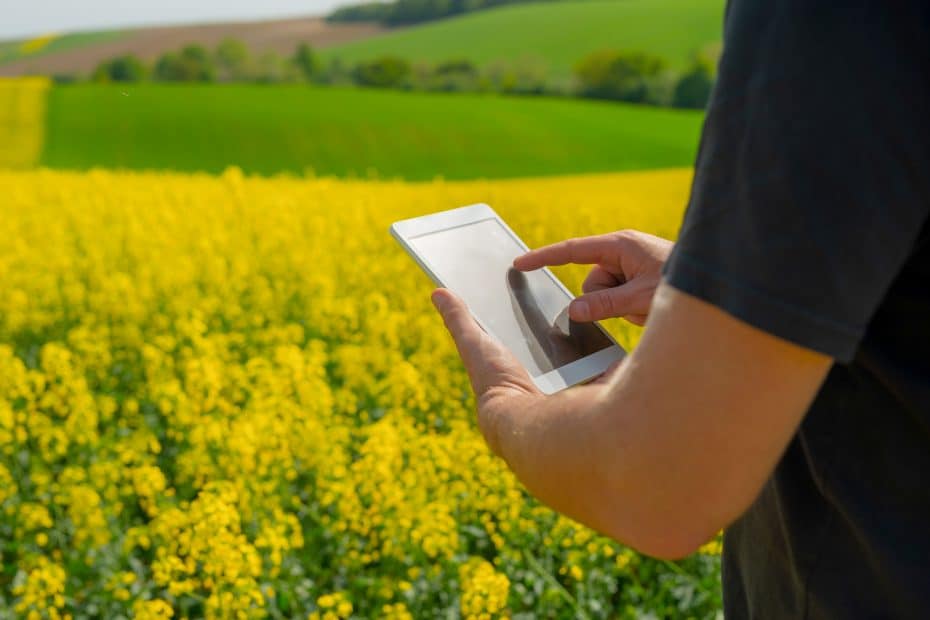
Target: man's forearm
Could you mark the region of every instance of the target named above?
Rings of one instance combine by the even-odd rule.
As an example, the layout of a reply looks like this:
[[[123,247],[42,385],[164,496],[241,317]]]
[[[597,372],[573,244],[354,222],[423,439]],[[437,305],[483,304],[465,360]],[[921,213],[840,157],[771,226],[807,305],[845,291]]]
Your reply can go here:
[[[493,449],[504,459],[518,478],[532,494],[553,508],[584,524],[614,537],[619,535],[613,509],[626,498],[617,497],[616,480],[611,479],[610,464],[617,461],[616,450],[623,449],[619,444],[604,440],[604,418],[608,405],[608,387],[602,383],[573,388],[548,397],[528,397],[520,407],[503,410],[493,418],[485,432]]]
[[[650,323],[635,351],[629,355],[607,383],[570,389],[551,397],[525,395],[518,406],[504,408],[495,423],[499,451],[529,490],[550,505],[581,522],[649,554],[664,557],[685,556],[744,512],[756,497],[790,441],[833,363],[830,358],[769,335],[737,320],[706,303],[664,285],[655,295]]]

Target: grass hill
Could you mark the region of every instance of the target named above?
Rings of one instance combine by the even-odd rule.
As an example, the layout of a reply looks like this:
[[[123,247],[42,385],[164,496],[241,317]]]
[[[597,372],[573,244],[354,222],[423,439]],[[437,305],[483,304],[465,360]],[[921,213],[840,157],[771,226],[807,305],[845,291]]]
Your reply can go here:
[[[249,172],[269,174],[285,171],[300,173],[311,167],[318,175],[365,176],[375,170],[379,176],[421,180],[440,176],[451,179],[514,177],[686,166],[693,164],[702,113],[565,99],[435,94],[341,88],[311,88],[303,86],[216,85],[145,85],[135,86],[61,85],[50,90],[45,148],[40,163],[50,167],[80,169],[95,167],[216,172],[235,164]]]
[[[348,63],[385,54],[399,55],[413,61],[420,60],[433,62],[462,58],[481,64],[500,59],[514,60],[528,56],[538,58],[547,64],[553,76],[567,76],[576,62],[587,53],[604,48],[645,51],[664,57],[674,67],[684,66],[695,51],[721,40],[724,0],[567,0],[504,6],[388,33],[328,48],[323,54],[328,57],[337,57]]]
[[[129,52],[150,61],[166,51],[194,42],[212,46],[225,37],[241,38],[257,52],[291,53],[298,42],[310,42],[326,58],[337,57],[348,64],[386,54],[398,55],[413,61],[439,62],[452,59],[467,59],[482,65],[497,60],[518,60],[529,57],[544,64],[553,79],[568,77],[574,65],[585,53],[604,48],[652,52],[667,59],[672,66],[680,69],[694,52],[720,40],[724,0],[564,0],[503,6],[415,26],[388,30],[372,23],[336,24],[317,18],[139,28],[40,37],[27,41],[0,41],[0,76],[31,74],[88,74],[101,61]]]

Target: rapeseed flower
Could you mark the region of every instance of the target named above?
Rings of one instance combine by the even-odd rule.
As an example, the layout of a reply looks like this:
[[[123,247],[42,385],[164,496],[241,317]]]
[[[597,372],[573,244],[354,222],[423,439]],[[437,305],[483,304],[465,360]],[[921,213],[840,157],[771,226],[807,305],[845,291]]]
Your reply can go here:
[[[16,575],[0,594],[23,617],[81,617],[92,603],[98,617],[201,617],[426,618],[452,614],[479,618],[521,613],[544,617],[615,617],[610,601],[644,613],[681,606],[697,617],[717,611],[714,591],[678,602],[676,592],[694,592],[693,586],[648,588],[639,580],[679,576],[534,502],[484,443],[474,424],[469,384],[452,345],[428,300],[429,282],[386,233],[390,221],[481,200],[493,204],[530,245],[629,226],[671,237],[680,220],[691,172],[675,171],[512,181],[418,184],[246,177],[234,168],[221,176],[106,172],[0,171],[0,236],[0,442],[0,537],[6,573]],[[720,559],[709,553],[682,566],[713,581]],[[614,321],[606,325],[627,346],[634,345],[640,330]],[[556,272],[577,291],[586,269],[570,265]]]

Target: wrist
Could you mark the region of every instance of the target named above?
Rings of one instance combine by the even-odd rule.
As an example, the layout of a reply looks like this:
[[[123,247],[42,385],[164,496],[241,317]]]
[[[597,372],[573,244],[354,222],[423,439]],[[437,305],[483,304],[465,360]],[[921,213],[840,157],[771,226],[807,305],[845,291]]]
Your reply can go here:
[[[516,395],[490,392],[482,397],[478,404],[477,424],[488,446],[495,455],[509,463],[512,457],[513,439],[524,435],[519,428],[520,424],[528,421],[533,411],[539,409],[540,402],[547,397],[540,394],[524,394]]]

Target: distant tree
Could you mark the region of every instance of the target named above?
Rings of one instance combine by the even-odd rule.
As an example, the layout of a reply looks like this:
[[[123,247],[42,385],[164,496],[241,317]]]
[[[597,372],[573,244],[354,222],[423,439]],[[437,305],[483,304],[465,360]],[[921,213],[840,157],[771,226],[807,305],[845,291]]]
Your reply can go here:
[[[339,57],[333,57],[321,70],[317,78],[319,82],[332,85],[341,85],[352,84],[355,80],[352,69],[345,64]]]
[[[160,57],[155,66],[154,74],[156,79],[162,81],[197,82],[215,81],[216,73],[214,65],[206,49],[198,45],[189,45],[176,52],[169,52]]]
[[[81,80],[78,75],[71,73],[54,73],[51,77],[52,81],[56,84],[72,84]]]
[[[722,41],[716,41],[706,44],[698,49],[694,55],[694,60],[696,64],[704,64],[713,76],[722,55],[723,48]]]
[[[438,19],[455,13],[460,4],[451,0],[395,0],[383,21],[389,25],[397,25],[414,23]]]
[[[440,89],[442,87],[437,87],[435,83],[437,79],[434,66],[424,61],[416,61],[411,64],[410,73],[404,85],[412,90],[425,91]]]
[[[391,8],[390,4],[383,2],[372,2],[338,8],[326,17],[326,20],[332,22],[380,22],[384,21]]]
[[[654,76],[647,78],[646,83],[646,93],[643,101],[649,104],[659,106],[672,106],[674,99],[674,92],[680,78],[680,74],[676,71],[670,69],[666,69]]]
[[[504,5],[539,0],[395,0],[391,2],[370,2],[338,8],[327,17],[328,22],[377,22],[388,25],[399,25],[417,23]]]
[[[602,50],[588,55],[579,62],[574,71],[580,85],[580,94],[587,97],[637,102],[646,101],[651,81],[661,74],[665,69],[665,61],[661,58],[642,52],[620,52],[612,50]]]
[[[220,80],[227,81],[237,81],[249,78],[252,61],[249,48],[240,40],[232,38],[225,38],[218,44],[214,52],[214,58]]]
[[[319,77],[321,70],[320,61],[309,44],[301,42],[298,46],[292,58],[292,62],[300,75],[307,80],[313,80]]]
[[[384,56],[373,60],[361,62],[357,64],[353,72],[354,79],[359,85],[378,87],[401,87],[412,71],[410,64],[402,58],[391,56]]]
[[[438,75],[461,74],[474,75],[478,73],[477,67],[469,59],[455,59],[445,61],[437,65],[434,72]]]
[[[674,92],[673,105],[677,107],[702,109],[706,107],[714,82],[711,70],[706,64],[698,62],[678,80]]]
[[[96,82],[136,82],[144,80],[147,74],[147,70],[143,62],[135,56],[130,54],[117,57],[111,59],[100,63],[92,74],[92,80]]]
[[[484,73],[484,78],[490,90],[497,92],[513,94],[541,94],[546,92],[548,71],[544,62],[538,58],[530,57],[524,57],[514,61],[497,61],[489,64]]]
[[[453,92],[466,92],[480,90],[480,73],[477,67],[470,61],[466,59],[454,59],[440,63],[433,68],[426,87],[430,90]]]
[[[256,79],[261,82],[266,83],[274,83],[283,82],[288,80],[288,67],[286,61],[274,51],[270,50],[263,53],[258,57],[257,64],[257,72]]]

